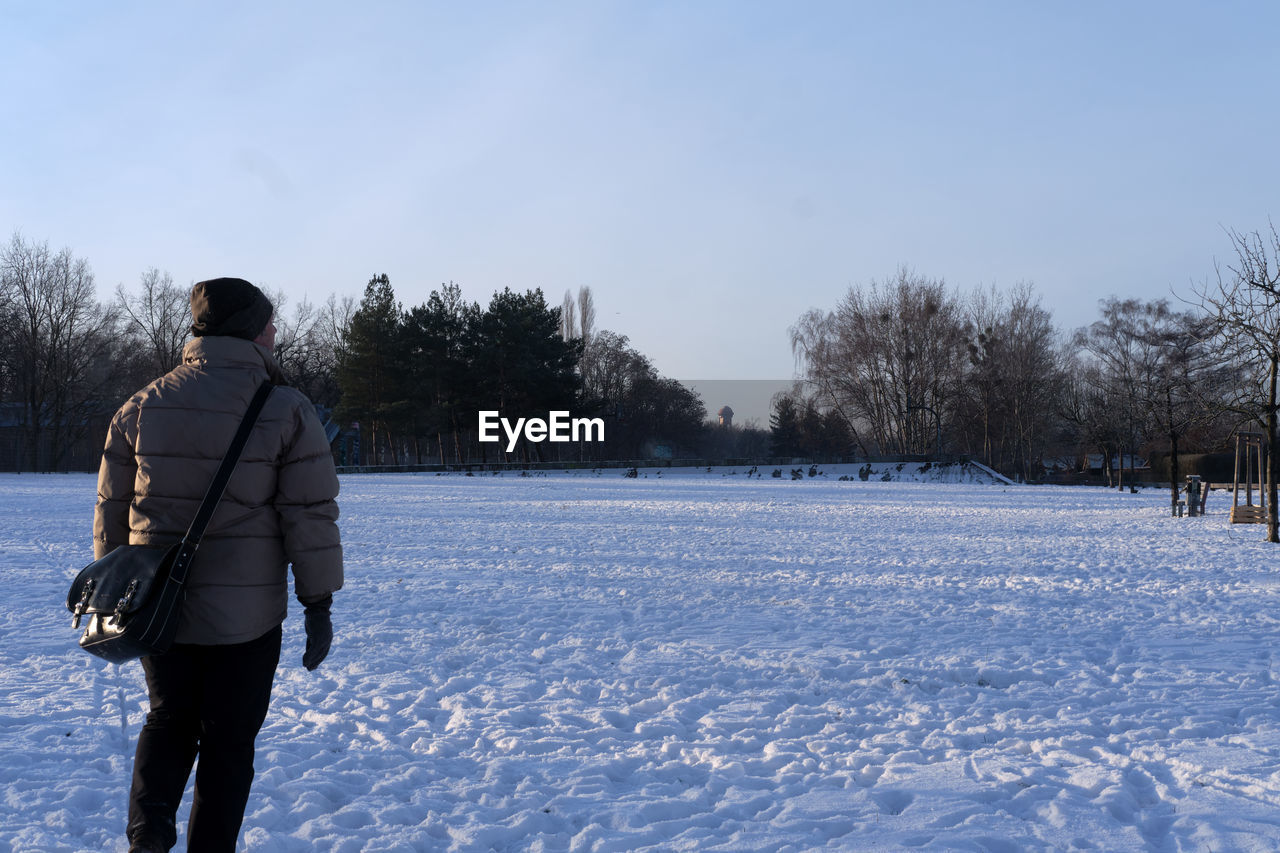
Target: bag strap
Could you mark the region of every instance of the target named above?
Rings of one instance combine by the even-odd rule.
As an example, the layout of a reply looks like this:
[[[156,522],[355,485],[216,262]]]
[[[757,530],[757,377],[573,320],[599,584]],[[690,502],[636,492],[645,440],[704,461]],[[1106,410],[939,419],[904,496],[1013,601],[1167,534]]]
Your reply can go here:
[[[183,583],[193,555],[223,495],[255,424],[274,386],[270,381],[264,381],[258,388],[220,465],[207,491],[190,527],[182,540],[171,571],[170,580],[179,584]]]

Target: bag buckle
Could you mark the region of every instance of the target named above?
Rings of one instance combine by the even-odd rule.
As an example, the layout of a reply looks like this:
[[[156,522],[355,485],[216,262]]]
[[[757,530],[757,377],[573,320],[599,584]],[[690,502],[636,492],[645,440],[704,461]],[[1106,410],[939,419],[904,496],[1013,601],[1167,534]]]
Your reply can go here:
[[[119,626],[122,622],[123,615],[133,599],[138,587],[138,581],[136,578],[131,580],[124,593],[117,603],[117,605],[112,615],[111,620]]]
[[[80,598],[73,611],[73,618],[72,627],[78,629],[83,615],[87,609],[96,583],[95,579],[90,578],[86,582]]]

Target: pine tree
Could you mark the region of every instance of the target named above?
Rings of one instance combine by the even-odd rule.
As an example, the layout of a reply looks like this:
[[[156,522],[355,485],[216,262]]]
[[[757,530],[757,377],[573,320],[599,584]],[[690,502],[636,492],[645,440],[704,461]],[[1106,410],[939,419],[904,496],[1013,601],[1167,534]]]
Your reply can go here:
[[[451,282],[431,294],[427,302],[410,310],[405,319],[405,349],[409,360],[407,374],[410,381],[410,401],[416,435],[425,435],[433,439],[442,465],[451,454],[457,462],[463,461],[462,436],[470,426],[462,421],[465,412],[479,409],[474,400],[474,390],[478,381],[469,358],[469,338],[475,333],[480,311],[478,304],[464,302],[459,286]]]
[[[540,289],[518,294],[507,288],[495,294],[486,310],[479,316],[475,335],[470,338],[470,363],[474,372],[478,400],[481,408],[498,410],[506,418],[545,417],[552,409],[571,410],[577,401],[580,382],[575,370],[582,351],[581,339],[564,340],[561,329],[561,310],[548,307]]]
[[[398,460],[392,428],[405,418],[405,378],[406,360],[403,353],[402,312],[387,275],[382,273],[370,279],[359,307],[351,319],[345,342],[345,351],[339,369],[339,385],[342,397],[337,411],[341,420],[359,423],[368,444],[368,457],[376,464],[384,461],[384,449],[388,455],[392,465]]]
[[[771,453],[775,456],[788,457],[798,455],[800,448],[800,429],[799,414],[795,399],[787,394],[781,394],[774,399],[770,422]]]

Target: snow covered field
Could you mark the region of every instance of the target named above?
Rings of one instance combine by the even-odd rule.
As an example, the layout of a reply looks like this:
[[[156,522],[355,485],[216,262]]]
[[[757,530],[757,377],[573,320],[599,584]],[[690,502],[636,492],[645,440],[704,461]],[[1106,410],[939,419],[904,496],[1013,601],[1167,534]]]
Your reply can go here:
[[[1260,527],[1227,525],[1222,494],[1214,494],[1206,519],[1170,519],[1166,493],[1121,494],[1097,489],[724,477],[711,473],[628,479],[607,476],[344,476],[342,503],[349,586],[335,598],[336,650],[316,674],[301,669],[301,620],[292,615],[241,842],[247,851],[618,850],[1275,850],[1280,848],[1280,549],[1264,544]],[[0,851],[121,851],[132,748],[146,703],[137,663],[116,669],[78,651],[62,602],[71,576],[89,558],[92,476],[0,476],[0,780]]]

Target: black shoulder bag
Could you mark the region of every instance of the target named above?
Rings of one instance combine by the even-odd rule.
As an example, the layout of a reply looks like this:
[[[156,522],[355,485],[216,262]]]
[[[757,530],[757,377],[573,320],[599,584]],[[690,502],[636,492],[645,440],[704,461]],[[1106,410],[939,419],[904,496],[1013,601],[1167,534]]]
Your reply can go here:
[[[188,531],[179,543],[172,545],[122,545],[82,569],[71,586],[66,605],[73,614],[72,628],[79,628],[82,617],[89,616],[89,622],[78,643],[85,651],[114,663],[168,651],[176,633],[187,573],[202,537],[227,486],[251,432],[274,385],[265,381],[258,389]]]

